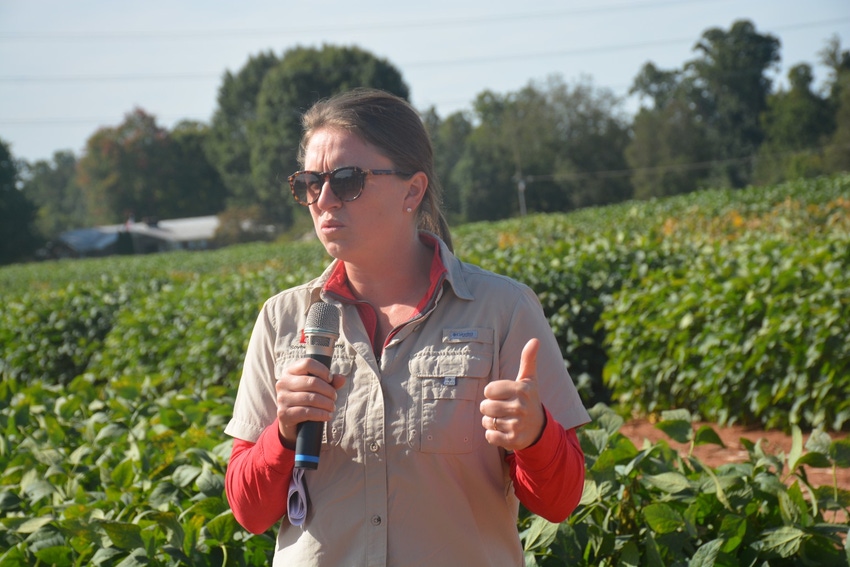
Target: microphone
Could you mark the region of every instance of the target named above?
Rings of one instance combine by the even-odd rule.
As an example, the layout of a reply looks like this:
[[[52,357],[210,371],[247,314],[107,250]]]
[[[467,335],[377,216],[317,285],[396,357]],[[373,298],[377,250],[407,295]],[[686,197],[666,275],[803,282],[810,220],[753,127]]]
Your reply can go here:
[[[339,309],[335,306],[319,301],[311,305],[307,315],[304,331],[307,357],[318,361],[330,369],[335,343],[339,336],[339,322],[340,316]],[[298,424],[295,453],[295,468],[310,469],[317,469],[322,439],[323,422],[307,421]]]

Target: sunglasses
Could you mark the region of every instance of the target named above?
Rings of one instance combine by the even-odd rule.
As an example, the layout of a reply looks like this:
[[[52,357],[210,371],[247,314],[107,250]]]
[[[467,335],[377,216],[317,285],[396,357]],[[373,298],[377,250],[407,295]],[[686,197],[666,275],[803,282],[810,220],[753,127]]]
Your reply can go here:
[[[301,205],[308,206],[316,202],[320,196],[325,180],[329,182],[331,190],[338,199],[345,202],[355,201],[362,193],[365,184],[365,180],[368,175],[396,175],[408,177],[414,174],[391,170],[374,170],[370,169],[364,170],[354,166],[347,166],[338,168],[329,172],[299,171],[289,176],[288,179],[291,191],[296,201]]]

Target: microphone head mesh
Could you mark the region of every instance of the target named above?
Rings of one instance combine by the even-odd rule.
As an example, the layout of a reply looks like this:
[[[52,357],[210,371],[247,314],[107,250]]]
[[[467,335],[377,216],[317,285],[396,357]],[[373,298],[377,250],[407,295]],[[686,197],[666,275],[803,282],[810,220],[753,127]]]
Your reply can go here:
[[[321,302],[316,302],[311,305],[308,312],[305,324],[305,333],[312,331],[324,332],[338,335],[339,331],[339,323],[340,315],[339,310],[336,306]]]

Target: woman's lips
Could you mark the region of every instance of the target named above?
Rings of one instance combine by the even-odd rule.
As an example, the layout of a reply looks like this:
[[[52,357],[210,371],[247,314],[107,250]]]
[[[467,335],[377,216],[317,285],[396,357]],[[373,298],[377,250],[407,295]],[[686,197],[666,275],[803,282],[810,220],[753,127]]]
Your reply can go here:
[[[332,232],[339,229],[344,227],[344,224],[341,222],[336,220],[330,219],[331,220],[326,220],[321,223],[320,227],[323,232]]]

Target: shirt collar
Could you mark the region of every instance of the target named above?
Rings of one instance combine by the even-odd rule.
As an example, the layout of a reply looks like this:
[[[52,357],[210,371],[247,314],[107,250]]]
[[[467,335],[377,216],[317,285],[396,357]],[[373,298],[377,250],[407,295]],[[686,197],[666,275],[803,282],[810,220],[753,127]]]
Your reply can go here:
[[[422,230],[420,234],[420,240],[433,249],[434,253],[429,273],[430,288],[417,307],[417,311],[421,311],[435,294],[440,284],[444,281],[444,276],[449,272],[442,261],[442,248],[445,246],[437,236]],[[351,289],[344,262],[336,261],[332,264],[328,277],[323,286],[323,291],[334,294],[344,300],[354,302],[358,301]]]

